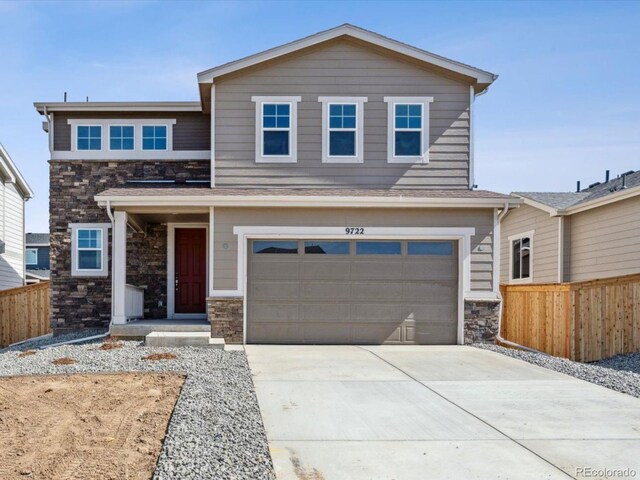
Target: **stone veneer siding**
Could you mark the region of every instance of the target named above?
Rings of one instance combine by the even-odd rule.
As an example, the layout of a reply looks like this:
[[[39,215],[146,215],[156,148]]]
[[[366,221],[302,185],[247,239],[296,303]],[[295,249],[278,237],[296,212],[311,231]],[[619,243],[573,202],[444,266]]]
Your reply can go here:
[[[226,343],[243,343],[243,297],[238,297],[207,298],[207,310],[212,329],[212,337],[224,337]],[[498,332],[500,307],[500,301],[476,301],[466,300],[465,304],[464,321],[464,344],[479,343],[494,343]]]
[[[500,309],[500,301],[481,301],[465,300],[464,313],[464,344],[479,343],[494,343],[498,334]]]
[[[69,223],[110,223],[104,208],[98,207],[94,199],[95,195],[109,188],[127,186],[127,180],[175,180],[177,184],[185,184],[186,180],[210,180],[210,164],[208,160],[200,161],[61,161],[51,160],[50,165],[50,198],[51,324],[55,333],[76,329],[108,327],[111,314],[111,276],[103,277],[71,277],[71,241]],[[127,248],[127,282],[136,285],[146,285],[145,298],[145,318],[166,318],[166,264],[167,238],[166,225],[148,224],[146,234],[128,233]],[[110,230],[106,259],[110,262],[111,234]]]
[[[243,320],[244,316],[243,307],[243,297],[217,297],[207,299],[207,311],[212,331],[212,337],[223,337],[226,343],[243,343]]]

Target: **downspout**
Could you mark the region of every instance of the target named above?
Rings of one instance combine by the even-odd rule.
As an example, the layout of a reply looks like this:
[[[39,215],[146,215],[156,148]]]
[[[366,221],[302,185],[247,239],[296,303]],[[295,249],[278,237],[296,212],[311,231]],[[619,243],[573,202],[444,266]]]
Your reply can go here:
[[[111,303],[111,312],[110,319],[107,332],[87,337],[61,342],[49,345],[42,347],[44,349],[51,348],[64,345],[85,342],[105,338],[111,335],[113,314],[113,300]],[[110,200],[107,200],[106,209],[107,214],[111,222],[111,230],[113,236],[113,229],[115,225],[115,220],[111,208],[111,204]],[[113,272],[111,272],[111,290],[113,293],[114,283],[114,279]]]
[[[498,326],[496,337],[496,340],[501,343],[512,347],[534,353],[544,354],[548,356],[548,354],[504,339],[501,335],[501,327],[503,311],[503,300],[499,287],[496,290],[497,297],[499,301]],[[506,201],[504,208],[497,218],[494,235],[496,238],[497,249],[496,247],[494,254],[499,256],[499,252],[501,244],[500,232],[502,219],[506,216],[509,211],[509,201]],[[498,268],[500,262],[498,260]],[[494,272],[494,274],[499,273],[500,272]],[[497,283],[499,286],[499,280]]]

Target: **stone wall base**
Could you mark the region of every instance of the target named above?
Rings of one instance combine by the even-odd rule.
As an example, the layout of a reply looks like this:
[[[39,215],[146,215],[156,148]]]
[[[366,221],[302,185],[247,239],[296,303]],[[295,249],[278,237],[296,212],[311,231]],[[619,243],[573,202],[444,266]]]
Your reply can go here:
[[[498,335],[499,321],[500,301],[496,300],[465,300],[464,313],[464,344],[479,343],[494,343],[497,335]]]
[[[212,337],[223,337],[228,344],[238,344],[243,342],[243,303],[244,301],[242,297],[217,297],[215,298],[207,298],[207,310],[208,318],[211,324]]]

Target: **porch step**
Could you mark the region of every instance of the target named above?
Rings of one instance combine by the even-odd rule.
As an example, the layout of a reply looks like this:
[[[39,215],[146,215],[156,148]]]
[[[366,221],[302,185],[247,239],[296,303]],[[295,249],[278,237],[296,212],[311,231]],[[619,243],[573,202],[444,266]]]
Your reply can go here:
[[[171,347],[190,346],[216,348],[224,348],[225,343],[223,338],[211,338],[210,332],[186,331],[188,332],[166,332],[154,331],[145,336],[145,345],[152,347]]]
[[[126,324],[113,324],[112,327],[111,335],[115,337],[128,338],[142,338],[153,332],[211,332],[211,326],[207,320],[166,320],[143,320],[133,321]]]

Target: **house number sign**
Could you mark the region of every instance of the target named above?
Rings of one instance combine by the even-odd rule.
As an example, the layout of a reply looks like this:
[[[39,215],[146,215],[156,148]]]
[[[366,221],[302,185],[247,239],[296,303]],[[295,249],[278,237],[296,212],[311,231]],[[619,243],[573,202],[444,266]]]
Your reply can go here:
[[[362,227],[349,227],[345,228],[345,233],[348,235],[362,235],[365,233],[365,229]]]

